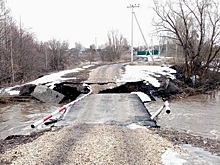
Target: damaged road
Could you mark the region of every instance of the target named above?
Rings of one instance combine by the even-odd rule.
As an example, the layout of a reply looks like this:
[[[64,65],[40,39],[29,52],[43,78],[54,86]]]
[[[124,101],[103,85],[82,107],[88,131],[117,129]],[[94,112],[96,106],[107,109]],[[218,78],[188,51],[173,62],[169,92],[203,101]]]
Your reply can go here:
[[[75,120],[80,113],[101,113],[97,115],[99,119],[98,120],[92,119],[90,120],[95,123],[99,123],[101,119],[104,122],[101,123],[114,123],[114,119],[118,125],[124,116],[123,122],[133,122],[137,123],[140,122],[149,121],[150,115],[147,109],[143,105],[144,101],[130,96],[132,92],[142,92],[150,97],[149,101],[155,101],[155,96],[160,96],[164,95],[163,91],[163,87],[161,88],[155,87],[151,84],[144,81],[124,82],[118,82],[122,75],[125,71],[125,67],[127,64],[123,63],[113,64],[100,66],[91,70],[82,72],[82,74],[76,74],[81,76],[79,80],[74,73],[66,75],[71,79],[50,85],[52,80],[46,82],[48,83],[36,85],[32,84],[28,84],[20,87],[20,96],[31,96],[35,99],[43,103],[56,104],[61,103],[61,105],[72,101],[84,94],[89,93],[89,89],[82,84],[88,84],[92,88],[93,96],[90,96],[94,99],[87,99],[82,103],[76,103],[80,106],[74,105],[71,111],[75,112],[71,115]],[[168,84],[169,85],[165,84],[166,88],[166,91],[170,91],[169,93],[165,93],[165,95],[169,95],[172,93],[176,93],[180,92]],[[145,109],[145,114],[141,117],[137,109],[139,108],[143,113],[143,106]],[[155,121],[149,122],[149,126],[156,126]],[[111,114],[115,114],[107,120],[101,118],[106,116],[111,116]],[[109,101],[103,100],[101,98],[109,98]],[[89,117],[81,120],[89,120]],[[130,119],[129,118],[129,111],[131,112]],[[80,116],[77,120],[81,121]],[[35,115],[41,116],[39,113]],[[121,119],[117,119],[118,116]],[[147,125],[145,122],[143,125]],[[95,116],[91,114],[90,116]],[[135,103],[135,106],[132,105]],[[90,110],[94,110],[90,112]],[[76,121],[72,121],[73,123]],[[56,109],[52,110],[55,111]]]
[[[132,123],[136,123],[140,125],[157,127],[157,126],[155,121],[150,119],[150,115],[151,116],[141,100],[136,94],[129,94],[132,92],[142,91],[150,95],[150,91],[146,85],[142,81],[122,84],[119,87],[116,80],[121,77],[122,71],[123,73],[124,64],[115,64],[111,65],[107,65],[101,66],[90,71],[89,79],[84,82],[92,88],[93,94],[78,102],[72,106],[65,118],[64,124],[75,124],[73,125],[82,124],[112,124],[127,125]],[[62,121],[57,124],[62,126]],[[152,100],[154,99],[152,95]]]
[[[37,100],[44,103],[54,104],[62,103],[62,104],[70,102],[81,96],[81,95],[89,93],[89,89],[82,84],[88,84],[92,89],[93,95],[85,100],[81,101],[72,107],[69,115],[71,120],[67,121],[69,124],[73,123],[77,123],[77,121],[90,121],[89,117],[91,116],[91,122],[96,123],[115,123],[119,124],[132,123],[143,123],[140,125],[156,126],[155,120],[150,120],[150,115],[143,103],[145,101],[139,99],[137,95],[133,96],[129,93],[138,92],[142,92],[150,97],[149,101],[155,101],[155,96],[162,96],[163,90],[157,90],[160,88],[155,87],[151,84],[144,81],[124,82],[118,83],[117,79],[120,79],[123,72],[125,72],[126,63],[117,63],[119,64],[104,65],[93,69],[89,72],[84,72],[81,74],[77,74],[81,76],[78,82],[76,76],[76,79],[64,81],[59,83],[55,83],[52,87],[47,85],[51,84],[50,82],[48,83],[36,85],[30,84],[25,85],[20,88],[20,96],[32,96]],[[174,93],[179,91],[177,90],[166,90]],[[166,88],[170,88],[170,84],[165,84]],[[86,114],[90,114],[90,115],[86,118]],[[92,118],[92,117],[96,115],[96,119]],[[55,122],[60,120],[54,119]],[[49,121],[50,124],[54,122]],[[83,80],[82,77],[86,77]],[[85,115],[79,115],[84,113]],[[171,86],[172,89],[176,89],[174,88]],[[70,76],[75,76],[74,74]],[[140,112],[145,112],[141,114]]]
[[[156,135],[145,127],[139,125],[148,126],[156,126],[155,121],[149,119],[150,115],[137,95],[129,93],[132,92],[141,91],[147,94],[151,95],[153,91],[158,91],[158,88],[152,88],[142,81],[132,82],[128,82],[118,85],[116,79],[120,78],[123,68],[123,64],[115,64],[113,65],[105,65],[91,71],[89,79],[78,84],[80,86],[84,83],[90,84],[94,93],[74,105],[70,110],[64,121],[56,123],[59,125],[67,124],[70,126],[64,127],[56,127],[50,131],[45,133],[39,137],[32,135],[23,137],[23,143],[21,137],[18,141],[19,136],[14,136],[8,137],[8,143],[4,144],[7,140],[0,144],[0,148],[2,152],[0,164],[24,164],[28,162],[31,164],[51,164],[137,164],[162,164],[161,159],[162,154],[168,149],[171,148],[176,151],[181,150],[179,153],[186,152],[162,138]],[[63,86],[73,86],[75,83],[64,82],[57,88],[63,88]],[[24,144],[7,150],[7,145],[11,146],[15,140],[16,144]],[[82,96],[78,87],[76,93],[72,98]],[[165,83],[160,92],[164,94],[163,88],[171,88]],[[168,95],[177,92],[174,89],[164,95]],[[174,135],[173,131],[166,134]],[[170,141],[176,141],[175,136]],[[26,141],[32,138],[33,141]],[[133,129],[135,127],[140,129]]]

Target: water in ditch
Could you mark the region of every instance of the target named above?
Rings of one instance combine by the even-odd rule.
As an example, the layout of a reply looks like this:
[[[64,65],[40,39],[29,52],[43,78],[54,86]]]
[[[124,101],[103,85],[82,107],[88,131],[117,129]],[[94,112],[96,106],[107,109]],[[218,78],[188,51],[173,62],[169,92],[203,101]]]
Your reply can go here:
[[[36,121],[41,119],[46,116],[60,107],[60,105],[54,104],[37,103],[33,102],[16,102],[18,103],[8,104],[0,104],[0,139],[3,139],[10,135],[28,134],[34,130],[31,128],[31,124],[32,124]]]
[[[171,113],[167,115],[164,110],[157,118],[157,124],[163,127],[171,129],[185,132],[210,138],[219,139],[220,141],[220,91],[215,91],[210,94],[206,94],[193,96],[186,98],[175,100],[170,103]],[[146,103],[146,106],[152,114],[163,104],[163,101],[159,99],[155,102]]]

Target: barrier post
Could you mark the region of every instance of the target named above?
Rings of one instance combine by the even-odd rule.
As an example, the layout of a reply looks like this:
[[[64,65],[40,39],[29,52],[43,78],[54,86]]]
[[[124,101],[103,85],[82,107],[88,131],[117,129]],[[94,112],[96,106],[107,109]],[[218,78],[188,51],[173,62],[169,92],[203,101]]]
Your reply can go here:
[[[65,110],[67,111],[63,113],[65,113],[64,116],[66,116],[73,104],[74,104],[83,99],[92,93],[92,89],[88,86],[88,88],[90,91],[90,92],[83,96],[65,105],[59,109],[55,111],[47,116],[31,125],[31,128],[35,128],[39,125],[43,123],[58,113],[63,112]]]
[[[165,104],[159,108],[151,117],[152,120],[154,120],[154,118],[155,118],[161,113],[164,108],[166,109],[166,113],[169,114],[170,113],[169,102],[167,100],[163,103]]]

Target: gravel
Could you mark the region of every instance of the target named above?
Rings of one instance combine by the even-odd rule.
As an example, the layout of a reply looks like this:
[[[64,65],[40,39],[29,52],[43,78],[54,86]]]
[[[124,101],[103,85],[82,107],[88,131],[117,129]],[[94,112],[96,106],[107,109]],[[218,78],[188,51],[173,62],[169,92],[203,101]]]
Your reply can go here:
[[[68,126],[61,129],[56,129],[53,131],[47,132],[31,142],[18,145],[12,148],[7,149],[4,153],[0,154],[0,164],[27,165],[45,165],[60,164],[64,165],[83,164],[112,164],[116,165],[127,164],[139,164],[158,165],[162,164],[161,159],[162,154],[169,148],[175,148],[178,152],[182,152],[180,148],[176,147],[170,142],[154,133],[146,127],[137,129],[130,129],[124,126],[112,125],[88,125],[84,124],[82,125]]]

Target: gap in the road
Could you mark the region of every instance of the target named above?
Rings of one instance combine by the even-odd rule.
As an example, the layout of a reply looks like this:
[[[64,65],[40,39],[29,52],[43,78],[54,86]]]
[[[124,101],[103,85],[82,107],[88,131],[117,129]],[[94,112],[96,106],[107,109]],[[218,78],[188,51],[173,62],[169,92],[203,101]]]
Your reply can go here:
[[[82,94],[86,94],[89,93],[90,90],[87,87],[80,83],[63,82],[62,83],[56,84],[55,83],[55,87],[52,89],[64,95],[65,96],[63,100],[62,99],[62,103],[65,102],[71,101],[75,100],[78,96]]]
[[[158,89],[150,84],[147,84],[143,81],[138,81],[136,82],[128,82],[126,83],[111,89],[106,89],[99,92],[100,94],[103,93],[125,93],[138,92],[142,92],[148,95],[151,99],[151,100],[155,100],[155,99],[152,94],[153,92],[154,94],[157,90]]]

